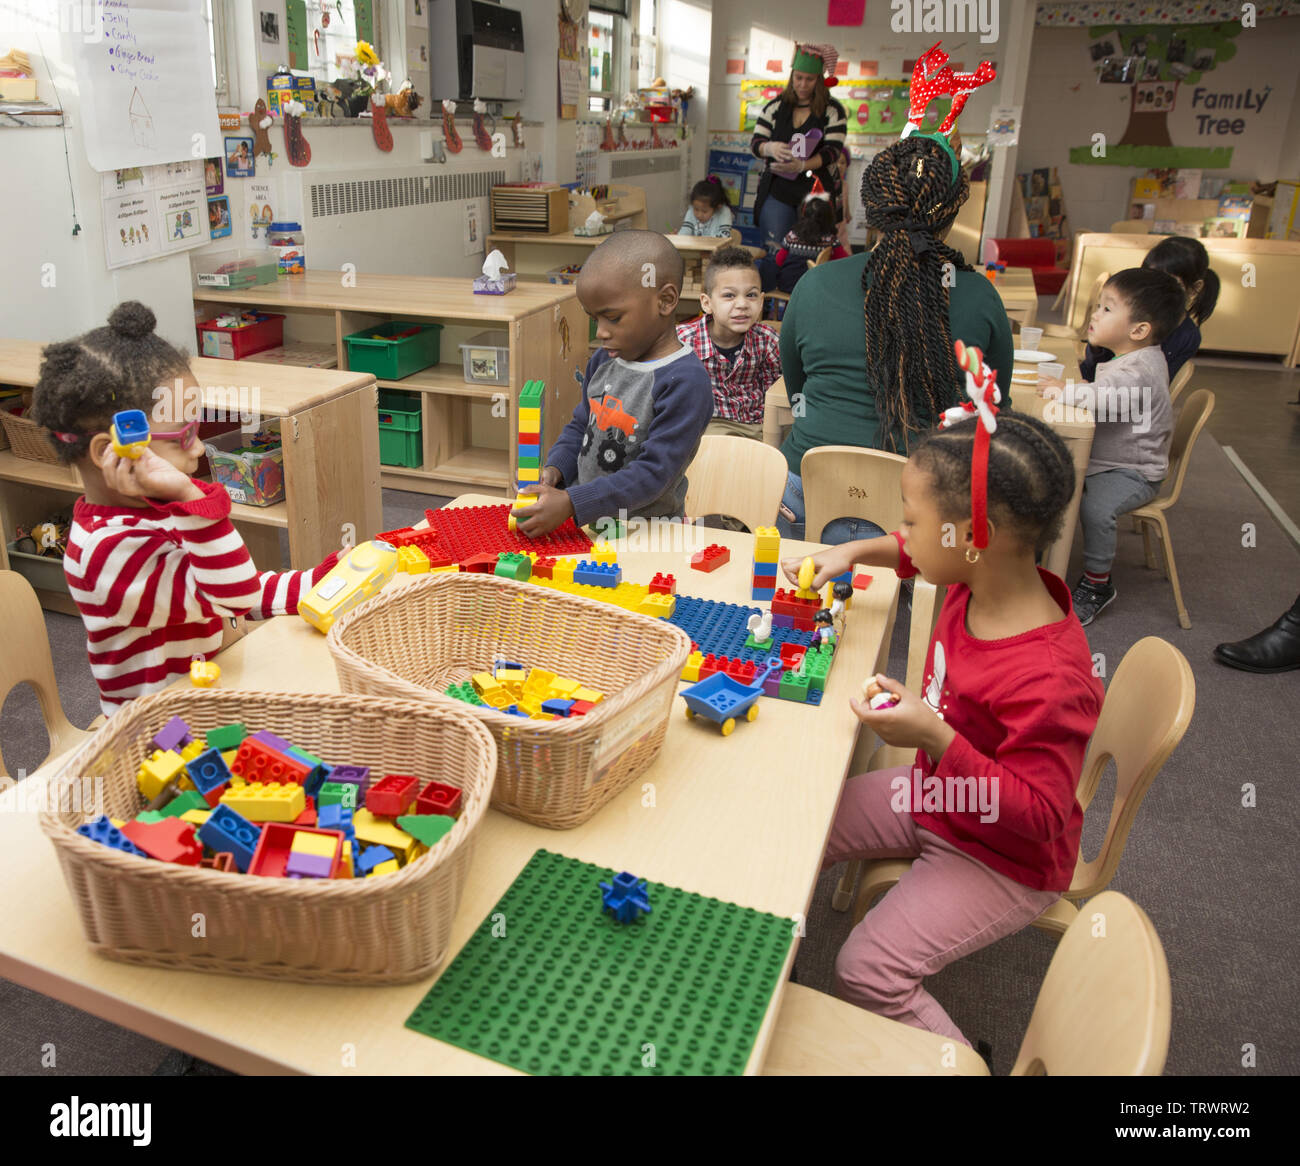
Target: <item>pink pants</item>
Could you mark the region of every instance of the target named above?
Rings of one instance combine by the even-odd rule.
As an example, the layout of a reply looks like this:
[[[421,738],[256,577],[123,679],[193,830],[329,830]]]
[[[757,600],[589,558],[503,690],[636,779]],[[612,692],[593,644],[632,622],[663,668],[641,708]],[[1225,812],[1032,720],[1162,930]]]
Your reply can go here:
[[[957,959],[1024,928],[1061,896],[1055,891],[1035,891],[989,868],[933,833],[917,827],[910,813],[891,808],[892,780],[911,775],[910,765],[870,772],[847,780],[831,831],[823,869],[843,860],[916,858],[910,869],[853,930],[836,960],[836,995],[877,1014],[970,1044],[937,1001],[922,986],[922,980]]]

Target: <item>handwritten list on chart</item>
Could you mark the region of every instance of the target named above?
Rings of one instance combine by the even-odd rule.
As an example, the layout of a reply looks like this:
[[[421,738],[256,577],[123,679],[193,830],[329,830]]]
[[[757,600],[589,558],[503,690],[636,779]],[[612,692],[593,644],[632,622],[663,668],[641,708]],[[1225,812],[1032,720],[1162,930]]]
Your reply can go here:
[[[84,95],[80,107],[87,124],[84,136],[88,158],[95,170],[104,171],[208,156],[218,151],[219,135],[213,89],[199,80],[212,74],[212,60],[206,24],[197,18],[193,0],[99,0],[94,7],[95,25],[76,41],[75,70]]]

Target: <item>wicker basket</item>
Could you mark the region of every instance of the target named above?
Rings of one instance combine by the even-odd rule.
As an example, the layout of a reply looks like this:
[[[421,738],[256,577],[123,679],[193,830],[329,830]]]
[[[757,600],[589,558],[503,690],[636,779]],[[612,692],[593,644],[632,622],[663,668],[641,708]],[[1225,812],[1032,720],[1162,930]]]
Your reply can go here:
[[[691,648],[688,637],[672,624],[581,597],[484,575],[439,573],[387,591],[343,617],[329,632],[328,643],[343,691],[395,698],[419,698],[437,706],[464,709],[487,725],[497,742],[498,770],[493,807],[538,825],[564,830],[581,824],[649,767],[662,746],[679,676]],[[487,669],[499,657],[543,668],[602,691],[606,696],[588,715],[546,722],[522,719],[493,709],[466,705],[444,694],[443,689]]]
[[[32,421],[28,417],[0,411],[0,422],[15,455],[21,458],[58,465],[59,459],[50,441],[48,430]]]
[[[468,874],[476,834],[486,811],[496,770],[496,747],[483,727],[457,711],[403,702],[346,696],[174,690],[136,700],[119,712],[62,767],[52,784],[58,791],[58,810],[41,813],[40,824],[54,844],[89,942],[98,953],[129,963],[302,982],[385,984],[423,979],[439,967],[447,955],[453,921]],[[173,716],[181,716],[197,733],[232,721],[273,731],[325,760],[452,783],[464,790],[462,816],[436,849],[392,875],[354,880],[290,880],[198,869],[124,854],[75,833],[76,826],[102,812],[82,805],[86,776],[102,778],[102,811],[115,818],[130,817],[145,807],[134,777],[152,736]],[[196,915],[204,916],[206,936],[194,938]]]

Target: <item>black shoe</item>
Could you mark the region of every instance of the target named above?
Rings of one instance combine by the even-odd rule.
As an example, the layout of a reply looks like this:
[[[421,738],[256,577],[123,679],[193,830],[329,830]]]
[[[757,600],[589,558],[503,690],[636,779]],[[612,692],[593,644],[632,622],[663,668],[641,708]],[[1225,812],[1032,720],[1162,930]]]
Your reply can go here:
[[[1072,601],[1074,609],[1082,625],[1087,627],[1099,613],[1115,599],[1117,592],[1113,583],[1108,582],[1103,585],[1095,585],[1085,578],[1081,579],[1072,592]]]
[[[1300,598],[1296,603],[1267,629],[1242,641],[1220,644],[1214,650],[1213,655],[1217,661],[1230,667],[1254,673],[1271,674],[1300,669]]]

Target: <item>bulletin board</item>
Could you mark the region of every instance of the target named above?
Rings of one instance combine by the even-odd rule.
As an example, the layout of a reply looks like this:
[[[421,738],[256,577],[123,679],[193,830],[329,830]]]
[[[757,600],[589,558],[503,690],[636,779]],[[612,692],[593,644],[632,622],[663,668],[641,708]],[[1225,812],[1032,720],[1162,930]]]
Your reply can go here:
[[[909,80],[900,79],[841,78],[830,94],[846,109],[848,134],[899,134],[906,122],[909,104]],[[784,81],[748,79],[740,83],[740,130],[752,132],[764,105],[781,94],[785,86]],[[950,108],[951,98],[940,96],[931,101],[922,128],[936,130]]]
[[[212,65],[206,24],[197,19],[193,0],[124,0],[94,9],[103,35],[75,37],[74,65],[80,90],[79,106],[84,123],[82,135],[91,167],[102,172],[207,156],[219,139],[215,94],[211,86],[197,80],[211,76]]]

